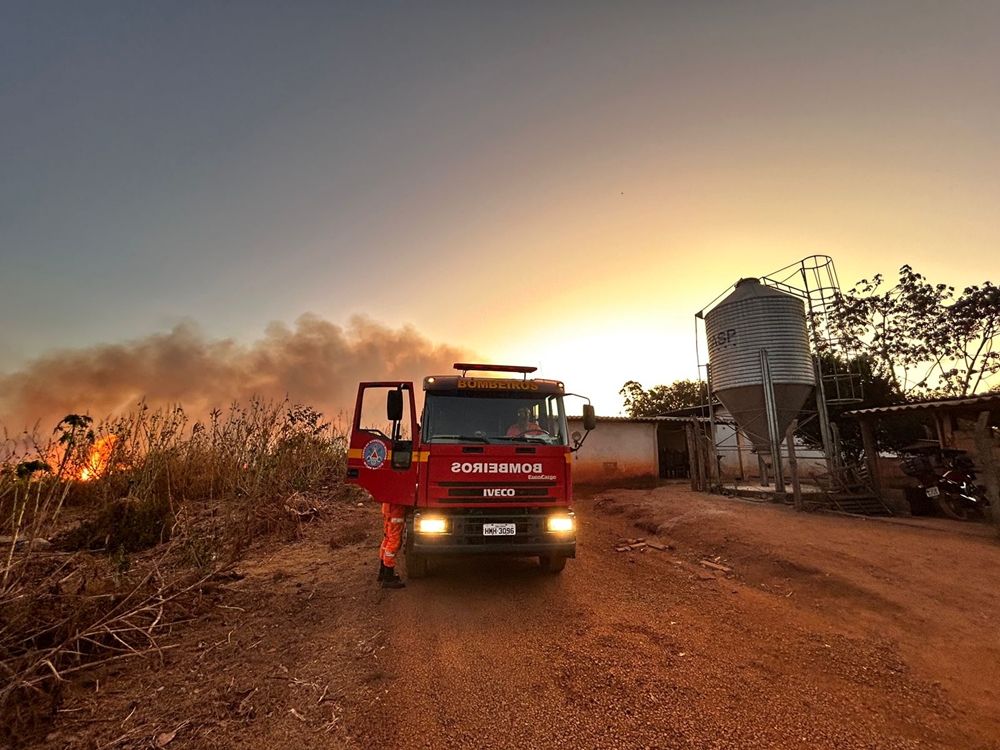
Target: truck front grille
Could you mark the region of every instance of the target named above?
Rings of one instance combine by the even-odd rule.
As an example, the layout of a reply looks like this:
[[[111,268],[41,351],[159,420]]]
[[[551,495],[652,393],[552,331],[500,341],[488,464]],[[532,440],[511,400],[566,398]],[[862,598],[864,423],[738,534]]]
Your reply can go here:
[[[560,499],[555,494],[556,482],[442,482],[432,488],[432,499],[439,503],[467,504],[472,503],[512,503],[523,504],[529,502],[551,503]]]

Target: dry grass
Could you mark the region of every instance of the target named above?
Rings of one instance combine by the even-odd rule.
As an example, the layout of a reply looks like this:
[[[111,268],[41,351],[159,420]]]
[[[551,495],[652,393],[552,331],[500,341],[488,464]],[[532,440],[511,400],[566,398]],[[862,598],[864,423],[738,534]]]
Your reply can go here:
[[[31,435],[7,440],[0,458],[0,722],[0,740],[12,740],[57,705],[60,684],[72,673],[106,661],[134,656],[157,657],[170,629],[196,615],[200,600],[211,593],[212,581],[260,538],[291,539],[341,488],[347,447],[343,432],[309,407],[256,401],[213,413],[204,421],[192,421],[180,407],[155,411],[143,405],[128,415],[96,424],[86,417],[70,414],[45,441]]]

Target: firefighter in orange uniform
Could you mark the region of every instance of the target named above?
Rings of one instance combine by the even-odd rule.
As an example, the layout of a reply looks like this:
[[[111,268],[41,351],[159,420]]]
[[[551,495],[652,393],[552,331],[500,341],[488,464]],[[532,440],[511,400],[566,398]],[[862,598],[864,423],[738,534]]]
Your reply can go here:
[[[383,588],[404,588],[405,584],[395,571],[396,558],[402,544],[403,531],[405,520],[406,506],[387,503],[382,503],[382,510],[384,535],[380,548],[380,566],[378,576],[378,580]]]

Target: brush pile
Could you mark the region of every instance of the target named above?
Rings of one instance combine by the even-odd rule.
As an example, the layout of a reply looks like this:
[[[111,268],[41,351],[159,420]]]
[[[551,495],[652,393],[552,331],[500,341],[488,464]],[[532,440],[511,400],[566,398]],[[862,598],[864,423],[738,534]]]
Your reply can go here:
[[[29,732],[58,706],[60,687],[74,672],[129,656],[156,659],[169,647],[170,630],[196,616],[228,571],[251,544],[262,539],[289,540],[329,502],[341,494],[347,444],[342,431],[308,407],[252,400],[248,405],[212,412],[206,421],[192,421],[180,407],[155,411],[142,404],[128,415],[95,425],[89,417],[69,414],[46,441],[27,435],[6,439],[0,461],[0,723],[0,744]]]

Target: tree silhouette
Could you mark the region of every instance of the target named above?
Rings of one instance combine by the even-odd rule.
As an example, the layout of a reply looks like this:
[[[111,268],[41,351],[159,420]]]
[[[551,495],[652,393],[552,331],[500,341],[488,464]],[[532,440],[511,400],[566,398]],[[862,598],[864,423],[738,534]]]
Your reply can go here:
[[[943,284],[932,284],[907,264],[899,269],[899,282],[887,290],[882,275],[861,280],[851,290],[837,296],[830,314],[830,325],[835,335],[848,351],[854,351],[870,360],[873,373],[888,380],[905,399],[970,395],[989,388],[1000,371],[1000,352],[996,349],[1000,336],[1000,290],[989,281],[964,288],[958,296],[954,287]]]
[[[705,382],[681,379],[667,385],[656,385],[646,391],[638,381],[630,380],[625,383],[620,391],[623,398],[626,411],[630,417],[641,417],[658,416],[670,411],[707,404],[707,387]]]

